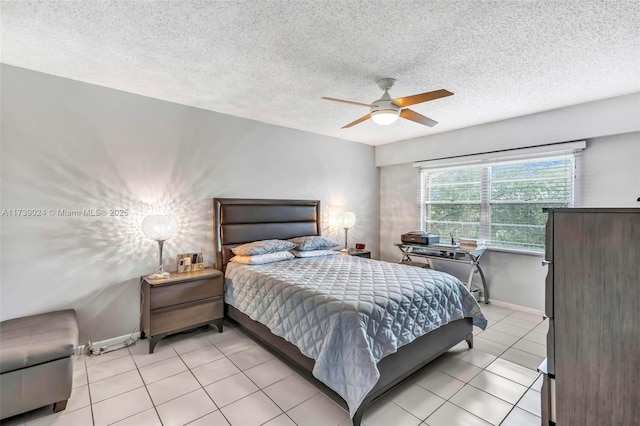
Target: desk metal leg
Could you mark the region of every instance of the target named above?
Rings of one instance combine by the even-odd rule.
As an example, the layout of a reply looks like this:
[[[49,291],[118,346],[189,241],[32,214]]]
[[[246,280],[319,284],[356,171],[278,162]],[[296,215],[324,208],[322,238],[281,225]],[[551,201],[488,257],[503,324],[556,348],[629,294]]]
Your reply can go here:
[[[484,274],[479,264],[475,264],[475,266],[480,275],[482,282],[484,294],[485,304],[489,304],[490,302],[489,295],[489,291]]]
[[[489,304],[490,303],[488,286],[487,286],[485,277],[483,272],[479,264],[480,256],[476,257],[470,254],[468,254],[473,263],[472,266],[469,277],[469,290],[471,290],[471,286],[473,275],[476,269],[479,274],[482,282],[484,298],[484,304]]]

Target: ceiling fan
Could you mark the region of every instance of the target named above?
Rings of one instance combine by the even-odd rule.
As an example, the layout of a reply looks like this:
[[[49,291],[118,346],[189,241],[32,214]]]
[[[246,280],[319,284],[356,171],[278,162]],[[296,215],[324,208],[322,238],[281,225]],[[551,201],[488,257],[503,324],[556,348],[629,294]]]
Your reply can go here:
[[[399,116],[417,123],[431,127],[436,126],[437,122],[406,107],[452,95],[454,94],[444,89],[414,95],[401,98],[391,99],[388,91],[394,84],[396,80],[392,78],[384,78],[377,81],[378,85],[384,92],[384,96],[370,104],[327,97],[322,97],[322,99],[368,107],[370,108],[370,113],[342,127],[342,129],[351,127],[368,119],[371,119],[379,125],[389,125],[395,122]]]

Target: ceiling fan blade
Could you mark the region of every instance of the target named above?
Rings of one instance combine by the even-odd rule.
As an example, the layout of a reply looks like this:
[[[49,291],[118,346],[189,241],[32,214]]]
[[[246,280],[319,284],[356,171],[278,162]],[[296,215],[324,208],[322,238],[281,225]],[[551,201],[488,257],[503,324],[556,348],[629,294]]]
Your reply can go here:
[[[400,113],[400,117],[410,120],[423,125],[432,127],[439,123],[410,109],[403,109]]]
[[[362,103],[353,101],[345,100],[334,98],[326,97],[322,97],[321,99],[333,101],[350,104],[362,106],[370,108],[372,106],[369,104]]]
[[[348,128],[360,123],[366,120],[371,118],[371,114],[368,114],[364,116],[342,127],[342,129]]]
[[[444,97],[453,95],[453,93],[448,91],[444,89],[433,91],[415,95],[395,99],[394,98],[392,102],[401,107],[405,107],[420,103],[426,102]]]

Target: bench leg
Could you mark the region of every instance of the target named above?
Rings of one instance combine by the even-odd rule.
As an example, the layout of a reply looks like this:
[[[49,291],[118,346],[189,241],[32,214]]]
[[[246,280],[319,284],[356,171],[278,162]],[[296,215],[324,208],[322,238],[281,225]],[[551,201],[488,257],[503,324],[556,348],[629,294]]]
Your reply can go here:
[[[68,400],[62,400],[64,401],[59,401],[53,404],[53,412],[56,413],[57,413],[66,409],[67,404]]]

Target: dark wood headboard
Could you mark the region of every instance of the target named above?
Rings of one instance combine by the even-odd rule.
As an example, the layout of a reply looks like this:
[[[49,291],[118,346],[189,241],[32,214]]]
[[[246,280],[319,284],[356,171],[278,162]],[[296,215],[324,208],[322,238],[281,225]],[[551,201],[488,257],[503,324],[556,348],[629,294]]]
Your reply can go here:
[[[232,255],[231,248],[240,244],[255,241],[270,239],[286,239],[303,236],[320,235],[320,200],[284,200],[262,199],[213,198],[214,214],[214,250],[216,255],[215,268],[224,271],[227,263]]]

